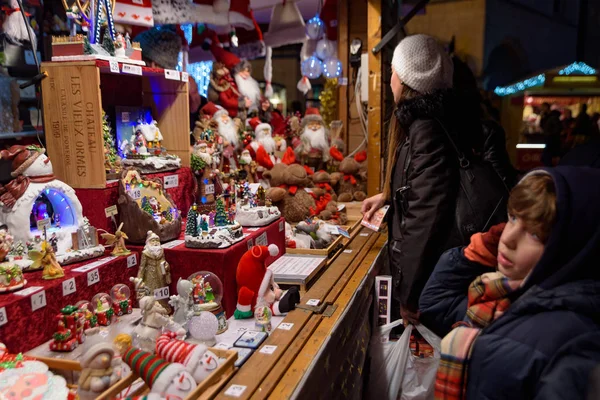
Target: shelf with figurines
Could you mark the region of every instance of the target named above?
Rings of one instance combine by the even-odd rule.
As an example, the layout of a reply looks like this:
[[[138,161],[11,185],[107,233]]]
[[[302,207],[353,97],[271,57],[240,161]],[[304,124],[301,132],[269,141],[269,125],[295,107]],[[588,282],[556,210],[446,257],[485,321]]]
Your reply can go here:
[[[180,235],[182,220],[180,213],[172,199],[164,189],[161,179],[151,180],[144,179],[136,169],[129,168],[123,170],[119,185],[118,213],[123,224],[122,232],[126,235],[128,241],[135,244],[141,244],[145,243],[149,231],[155,232],[162,243],[176,238]]]
[[[14,179],[0,188],[0,224],[4,224],[14,240],[14,244],[8,254],[8,259],[26,270],[30,269],[33,262],[27,254],[32,251],[39,251],[44,243],[48,244],[57,262],[65,265],[101,256],[104,252],[104,246],[99,244],[97,231],[82,214],[82,207],[73,189],[68,185],[54,177],[52,164],[45,154],[45,150],[36,146],[27,146],[15,145],[0,153],[1,157],[12,162],[12,175]]]
[[[213,249],[221,249],[229,247],[240,241],[244,238],[243,229],[241,224],[235,220],[235,206],[229,203],[224,202],[222,198],[216,199],[216,210],[206,214],[199,213],[198,208],[196,204],[192,205],[187,215],[185,234],[185,246],[189,248]]]

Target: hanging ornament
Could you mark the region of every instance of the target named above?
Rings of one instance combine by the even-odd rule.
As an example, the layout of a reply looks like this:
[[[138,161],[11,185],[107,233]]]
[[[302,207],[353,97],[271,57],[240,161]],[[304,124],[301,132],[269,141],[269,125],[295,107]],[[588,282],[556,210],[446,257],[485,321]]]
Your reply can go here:
[[[305,95],[312,88],[309,79],[305,76],[303,76],[297,85],[297,89],[303,93]]]
[[[334,56],[335,54],[335,49],[334,44],[333,42],[328,40],[329,39],[322,39],[317,43],[316,48],[316,53],[317,57],[324,61]]]
[[[336,105],[337,101],[338,80],[335,78],[331,79],[327,79],[325,83],[324,88],[319,97],[320,103],[321,104],[320,111],[321,115],[326,126],[330,125],[331,121],[335,120]]]
[[[312,56],[301,63],[301,69],[302,75],[307,77],[311,79],[315,79],[321,76],[323,69],[323,65],[321,61],[316,56]]]
[[[306,27],[306,33],[309,38],[315,40],[321,38],[323,34],[324,30],[324,22],[320,19],[318,15],[312,18],[307,22]]]
[[[323,73],[326,78],[339,78],[342,73],[342,64],[340,60],[332,57],[328,59],[323,62]]]

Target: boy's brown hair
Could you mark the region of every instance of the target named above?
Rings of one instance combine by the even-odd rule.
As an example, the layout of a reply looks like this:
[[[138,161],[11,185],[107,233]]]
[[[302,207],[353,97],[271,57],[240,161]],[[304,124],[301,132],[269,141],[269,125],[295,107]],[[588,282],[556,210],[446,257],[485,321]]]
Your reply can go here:
[[[556,191],[554,182],[551,176],[547,174],[536,174],[525,177],[512,191],[508,200],[508,213],[523,220],[528,229],[539,237],[541,241],[545,243],[549,236],[556,217]]]

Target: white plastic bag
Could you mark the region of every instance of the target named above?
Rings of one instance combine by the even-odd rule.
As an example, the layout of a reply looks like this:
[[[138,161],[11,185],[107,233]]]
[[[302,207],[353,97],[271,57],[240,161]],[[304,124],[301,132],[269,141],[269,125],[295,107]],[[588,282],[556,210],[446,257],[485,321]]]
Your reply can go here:
[[[402,324],[402,319],[397,321],[381,326],[374,330],[370,343],[371,365],[369,382],[366,395],[368,399],[391,400],[399,399],[406,400],[422,400],[433,399],[434,392],[435,378],[440,357],[440,345],[441,339],[422,325],[417,325],[417,329],[425,339],[434,349],[434,358],[418,358],[412,355],[410,348],[410,338],[414,326],[408,325],[397,342],[389,341],[389,335],[392,329]]]

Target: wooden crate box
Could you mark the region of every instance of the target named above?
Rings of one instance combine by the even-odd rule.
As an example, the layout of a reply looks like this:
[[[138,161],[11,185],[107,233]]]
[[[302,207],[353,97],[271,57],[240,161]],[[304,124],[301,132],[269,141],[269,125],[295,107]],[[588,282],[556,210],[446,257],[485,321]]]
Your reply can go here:
[[[48,78],[42,81],[42,90],[47,152],[53,164],[55,177],[75,188],[106,188],[106,175],[104,165],[104,144],[102,130],[102,106],[109,115],[114,115],[114,107],[119,105],[143,107],[149,107],[164,137],[163,144],[169,153],[180,157],[182,166],[189,166],[189,117],[188,82],[166,80],[164,70],[142,67],[142,76],[123,73],[111,73],[108,61],[55,62],[42,63],[41,71],[47,73]],[[119,64],[121,71],[124,64]]]

